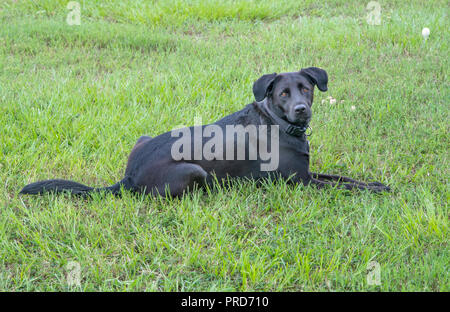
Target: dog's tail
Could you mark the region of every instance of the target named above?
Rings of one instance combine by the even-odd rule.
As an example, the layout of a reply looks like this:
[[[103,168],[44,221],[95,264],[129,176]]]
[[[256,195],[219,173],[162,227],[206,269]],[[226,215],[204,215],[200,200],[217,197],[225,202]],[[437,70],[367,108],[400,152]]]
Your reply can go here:
[[[35,182],[25,186],[20,192],[20,194],[24,194],[41,195],[45,193],[52,193],[50,192],[58,193],[67,192],[76,195],[86,196],[94,192],[103,192],[101,191],[109,192],[115,195],[119,195],[121,191],[121,187],[127,190],[132,190],[134,189],[129,178],[126,177],[114,185],[107,187],[99,188],[95,188],[84,185],[73,181],[58,179],[47,180]]]

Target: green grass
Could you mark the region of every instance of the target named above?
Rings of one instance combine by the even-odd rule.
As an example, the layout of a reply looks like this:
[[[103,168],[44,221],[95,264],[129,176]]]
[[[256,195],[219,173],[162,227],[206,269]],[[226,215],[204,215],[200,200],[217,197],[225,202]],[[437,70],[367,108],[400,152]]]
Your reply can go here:
[[[352,291],[449,291],[449,128],[448,1],[380,1],[382,24],[374,27],[366,23],[365,3],[361,1],[158,1],[81,1],[81,26],[66,25],[67,1],[1,1],[0,5],[0,265],[0,291],[84,290],[171,291]],[[144,134],[155,136],[181,124],[192,125],[197,115],[207,124],[235,111],[252,101],[251,85],[261,74],[296,70],[313,65],[329,71],[329,92],[315,94],[311,139],[311,171],[346,175],[363,180],[377,180],[390,185],[394,192],[380,195],[268,183],[259,188],[249,181],[230,188],[167,200],[126,194],[121,198],[97,196],[89,201],[65,196],[21,197],[17,194],[24,185],[40,179],[67,178],[94,186],[111,185],[122,178],[128,154],[138,137]],[[71,260],[81,264],[81,286],[67,286],[66,266]],[[372,260],[380,264],[381,285],[367,285],[367,266]],[[425,42],[420,34],[423,27],[431,28],[430,38]],[[328,95],[338,100],[330,105]]]

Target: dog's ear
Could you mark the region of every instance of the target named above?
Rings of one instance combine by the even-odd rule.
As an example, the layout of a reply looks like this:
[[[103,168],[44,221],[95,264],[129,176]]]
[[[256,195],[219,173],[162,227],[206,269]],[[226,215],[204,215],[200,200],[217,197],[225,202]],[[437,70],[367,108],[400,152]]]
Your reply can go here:
[[[253,91],[256,101],[259,102],[263,100],[272,89],[274,80],[277,75],[278,74],[275,73],[271,74],[267,74],[260,77],[253,85]]]
[[[307,67],[309,68],[304,68],[300,70],[300,74],[301,74],[307,77],[310,81],[316,85],[320,91],[327,91],[328,76],[326,71],[320,68],[314,67]]]

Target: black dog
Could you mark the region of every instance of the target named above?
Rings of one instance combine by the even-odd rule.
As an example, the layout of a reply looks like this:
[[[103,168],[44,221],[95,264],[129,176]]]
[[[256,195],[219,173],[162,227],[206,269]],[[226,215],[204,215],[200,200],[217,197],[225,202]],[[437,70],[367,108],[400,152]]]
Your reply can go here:
[[[154,138],[144,136],[139,139],[130,154],[124,178],[113,186],[102,188],[92,188],[72,181],[62,180],[49,180],[32,183],[22,189],[21,194],[39,194],[45,192],[58,192],[67,191],[75,194],[86,195],[91,192],[104,191],[120,194],[122,187],[127,190],[165,196],[178,196],[197,186],[213,185],[215,181],[225,181],[230,177],[247,178],[251,179],[278,178],[288,179],[291,183],[313,184],[320,188],[326,185],[336,186],[348,189],[366,189],[377,192],[388,191],[388,187],[378,182],[368,183],[359,182],[349,178],[333,175],[316,174],[309,171],[309,145],[305,132],[311,119],[314,85],[321,91],[326,91],[328,80],[326,70],[310,66],[297,72],[264,75],[253,84],[253,91],[256,101],[242,109],[210,125],[185,128],[162,134]]]

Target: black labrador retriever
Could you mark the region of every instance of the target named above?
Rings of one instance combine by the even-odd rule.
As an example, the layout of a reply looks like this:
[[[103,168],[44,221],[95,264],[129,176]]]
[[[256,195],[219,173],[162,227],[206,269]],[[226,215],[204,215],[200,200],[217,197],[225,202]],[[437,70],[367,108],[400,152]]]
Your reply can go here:
[[[229,177],[233,178],[264,179],[268,178],[285,179],[292,183],[313,184],[320,188],[328,185],[348,189],[365,189],[376,192],[389,191],[389,187],[378,182],[366,183],[357,181],[347,177],[312,173],[309,169],[309,144],[306,133],[311,118],[314,86],[321,91],[327,91],[328,76],[325,70],[313,66],[296,72],[263,75],[253,84],[253,91],[256,101],[239,111],[227,116],[213,124],[175,129],[153,138],[146,136],[139,138],[129,157],[124,179],[112,186],[101,188],[93,188],[71,181],[57,179],[36,182],[26,186],[21,190],[20,194],[40,194],[44,192],[70,192],[74,194],[86,195],[92,192],[105,191],[120,194],[122,189],[149,194],[165,196],[179,196],[197,186],[211,186],[218,181],[228,181]]]

